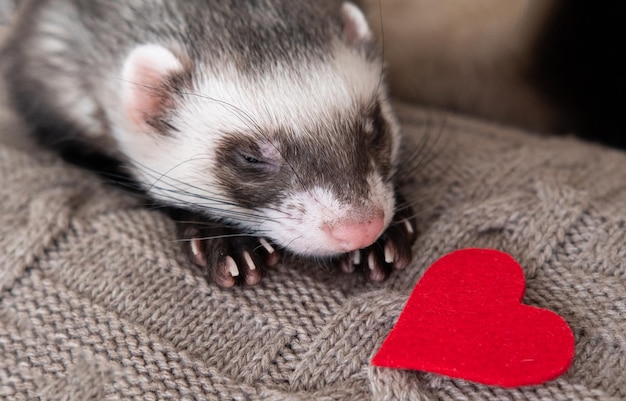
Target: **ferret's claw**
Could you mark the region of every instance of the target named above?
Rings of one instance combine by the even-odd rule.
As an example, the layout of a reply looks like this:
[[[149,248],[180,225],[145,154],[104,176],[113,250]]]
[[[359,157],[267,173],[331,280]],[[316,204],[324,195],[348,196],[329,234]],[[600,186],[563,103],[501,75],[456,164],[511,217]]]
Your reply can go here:
[[[190,244],[191,254],[195,263],[200,266],[206,266],[207,260],[206,262],[205,252],[204,254],[202,242],[200,238],[195,237],[190,240]]]
[[[388,241],[384,246],[384,259],[385,263],[391,264],[394,263],[395,259],[396,252],[395,250],[395,246],[392,241]]]
[[[237,285],[253,285],[259,282],[269,267],[276,265],[281,260],[281,253],[266,239],[243,235],[234,229],[212,222],[208,222],[202,216],[187,216],[179,219],[179,233],[181,241],[190,261],[201,269],[208,279],[223,287],[231,287]]]
[[[356,250],[351,253],[351,258],[354,265],[359,265],[361,262],[361,250]]]
[[[246,265],[250,271],[252,271],[256,270],[256,266],[249,252],[247,251],[243,251],[242,255]]]
[[[349,255],[340,259],[339,263],[342,271],[345,273],[353,273],[356,269],[356,267],[353,261],[353,258]]]
[[[367,258],[367,268],[366,274],[369,279],[376,282],[382,281],[386,278],[387,274],[384,264],[383,260],[380,258],[381,254],[377,252],[370,251],[370,252]]]
[[[260,239],[259,237],[259,242],[265,249],[268,253],[269,254],[273,254],[275,251],[274,247],[264,238],[262,236]]]
[[[406,220],[403,220],[404,227],[405,229],[409,235],[413,235],[415,231],[414,228],[413,223],[408,219],[404,219]]]
[[[237,264],[231,256],[226,256],[224,265],[232,277],[238,277],[240,273]]]

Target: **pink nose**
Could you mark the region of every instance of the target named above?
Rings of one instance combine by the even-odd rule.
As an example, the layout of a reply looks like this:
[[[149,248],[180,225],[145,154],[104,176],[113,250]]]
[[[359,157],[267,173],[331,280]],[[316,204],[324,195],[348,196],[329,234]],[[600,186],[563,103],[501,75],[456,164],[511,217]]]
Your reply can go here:
[[[384,219],[381,217],[376,217],[365,222],[349,223],[339,223],[333,226],[328,226],[328,231],[330,235],[336,242],[342,250],[347,252],[367,247],[376,241],[382,232],[384,227]]]

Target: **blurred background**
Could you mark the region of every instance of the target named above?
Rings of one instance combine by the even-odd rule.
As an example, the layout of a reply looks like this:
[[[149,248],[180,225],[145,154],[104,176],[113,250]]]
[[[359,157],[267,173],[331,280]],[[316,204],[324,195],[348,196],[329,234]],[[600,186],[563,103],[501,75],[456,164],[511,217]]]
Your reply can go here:
[[[401,98],[543,132],[558,133],[573,133],[586,138],[626,149],[626,140],[624,111],[626,84],[624,77],[625,64],[621,52],[626,48],[625,3],[614,1],[597,2],[577,0],[361,0],[360,4],[366,11],[372,26],[384,40],[384,48],[392,93]]]

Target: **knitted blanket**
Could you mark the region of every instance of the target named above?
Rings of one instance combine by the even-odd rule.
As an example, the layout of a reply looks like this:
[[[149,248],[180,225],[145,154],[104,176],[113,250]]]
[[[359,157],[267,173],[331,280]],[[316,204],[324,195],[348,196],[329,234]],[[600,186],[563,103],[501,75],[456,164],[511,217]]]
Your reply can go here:
[[[346,274],[291,260],[279,265],[257,286],[223,290],[207,282],[181,257],[172,222],[158,211],[143,207],[140,201],[59,160],[55,155],[20,144],[20,127],[5,120],[0,130],[5,139],[0,148],[0,399],[15,400],[232,400],[616,400],[626,398],[626,154],[565,138],[545,138],[457,116],[399,104],[398,109],[407,139],[406,149],[417,157],[404,174],[404,191],[414,204],[419,232],[413,264],[381,284],[368,282],[359,274]],[[540,386],[511,389],[483,386],[431,374],[371,367],[369,361],[392,327],[416,282],[432,262],[450,251],[467,247],[495,248],[509,253],[523,265],[528,286],[524,303],[554,310],[566,319],[576,335],[575,363],[564,376]]]

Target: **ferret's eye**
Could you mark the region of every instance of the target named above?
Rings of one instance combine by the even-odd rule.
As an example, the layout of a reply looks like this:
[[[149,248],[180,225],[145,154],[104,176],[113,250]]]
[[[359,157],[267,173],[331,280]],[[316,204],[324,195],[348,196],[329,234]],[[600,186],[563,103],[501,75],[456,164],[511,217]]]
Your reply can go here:
[[[241,156],[245,162],[246,162],[250,164],[259,164],[263,163],[262,161],[250,155],[246,154],[241,154]]]
[[[276,160],[261,151],[254,149],[237,149],[232,153],[233,159],[232,159],[242,172],[253,173],[266,173],[275,172],[280,169],[280,160]]]

